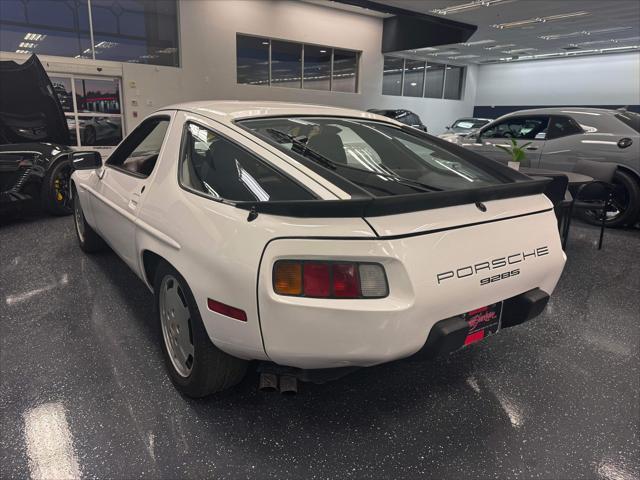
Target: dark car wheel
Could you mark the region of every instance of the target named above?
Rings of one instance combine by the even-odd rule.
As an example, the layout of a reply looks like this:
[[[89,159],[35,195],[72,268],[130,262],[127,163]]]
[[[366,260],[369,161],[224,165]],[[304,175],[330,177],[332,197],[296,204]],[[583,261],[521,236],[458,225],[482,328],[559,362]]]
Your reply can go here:
[[[80,248],[86,253],[93,253],[101,250],[105,248],[106,244],[102,238],[98,235],[86,221],[82,207],[81,202],[74,184],[71,189],[73,200],[74,224]]]
[[[640,186],[635,178],[631,175],[618,169],[614,177],[614,183],[616,187],[616,192],[612,204],[607,213],[606,226],[611,227],[621,227],[636,222],[640,209]],[[580,212],[580,217],[589,223],[596,225],[600,225],[601,221],[601,211],[586,211]]]
[[[65,158],[56,162],[48,171],[43,180],[41,188],[41,195],[40,195],[42,207],[48,213],[61,216],[71,214],[73,211],[70,188],[70,179],[72,171],[71,161]]]
[[[204,327],[196,302],[190,289],[183,277],[166,262],[162,262],[157,269],[154,280],[154,286],[156,313],[161,330],[163,340],[162,345],[166,368],[172,381],[179,391],[190,397],[199,398],[228,388],[240,382],[244,377],[248,362],[231,356],[217,348],[211,341]]]

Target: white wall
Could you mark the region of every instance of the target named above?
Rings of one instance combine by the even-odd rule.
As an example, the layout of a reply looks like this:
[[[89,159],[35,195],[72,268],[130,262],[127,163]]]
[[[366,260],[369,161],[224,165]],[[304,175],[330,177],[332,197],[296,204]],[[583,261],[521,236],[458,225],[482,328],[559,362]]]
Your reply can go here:
[[[579,57],[486,65],[481,65],[478,70],[476,105],[489,106],[530,105],[636,105],[640,104],[640,53],[633,53],[598,55]]]
[[[87,68],[97,75],[96,66],[102,66],[121,70],[126,117],[125,121],[128,132],[142,118],[157,109],[172,103],[203,99],[277,100],[342,106],[360,109],[377,108],[406,108],[418,113],[431,132],[440,134],[455,118],[472,114],[475,98],[477,67],[468,67],[466,86],[462,100],[421,99],[385,96],[381,96],[383,59],[381,52],[382,20],[376,17],[338,10],[318,5],[288,0],[184,0],[179,3],[181,68],[159,67],[130,63],[98,62],[50,57],[43,58],[49,61],[48,70],[60,72],[70,68]],[[236,84],[236,32],[344,48],[362,51],[360,64],[359,93],[355,94]]]

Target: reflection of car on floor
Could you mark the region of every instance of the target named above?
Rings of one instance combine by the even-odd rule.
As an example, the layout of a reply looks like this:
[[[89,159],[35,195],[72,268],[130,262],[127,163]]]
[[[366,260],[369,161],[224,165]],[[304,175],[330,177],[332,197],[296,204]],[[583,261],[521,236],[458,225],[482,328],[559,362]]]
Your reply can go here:
[[[107,243],[154,292],[166,366],[175,386],[190,396],[202,396],[240,382],[249,360],[273,362],[299,378],[309,378],[316,369],[369,366],[411,355],[421,349],[434,355],[452,351],[535,317],[542,311],[559,278],[565,262],[552,205],[542,192],[548,182],[532,179],[470,151],[384,117],[352,110],[271,102],[196,102],[166,108],[148,117],[116,148],[104,165],[97,152],[75,152],[72,180],[77,235],[81,249],[91,253]]]
[[[387,117],[395,120],[406,125],[408,125],[423,131],[427,133],[427,128],[422,122],[418,115],[410,111],[402,109],[369,109],[368,112],[373,113]]]
[[[523,142],[532,142],[526,148],[526,158],[523,165],[556,170],[571,171],[578,160],[582,159],[614,163],[619,165],[613,181],[617,186],[613,206],[607,214],[607,226],[620,226],[635,223],[640,212],[640,115],[631,111],[572,107],[546,108],[518,111],[503,116],[482,127],[478,132],[458,140],[458,143],[476,152],[504,163],[508,162],[508,154],[496,146],[506,145],[513,139]],[[599,222],[594,213],[591,217],[587,212],[587,221]]]
[[[0,175],[0,211],[14,211],[38,203],[48,212],[59,215],[72,213],[68,191],[68,183],[71,172],[69,134],[60,102],[43,67],[35,55],[22,64],[11,61],[0,61]]]
[[[459,139],[467,136],[473,133],[483,126],[491,122],[491,119],[477,118],[462,118],[457,120],[450,126],[446,126],[447,132],[439,135],[438,137],[452,142],[456,142]]]

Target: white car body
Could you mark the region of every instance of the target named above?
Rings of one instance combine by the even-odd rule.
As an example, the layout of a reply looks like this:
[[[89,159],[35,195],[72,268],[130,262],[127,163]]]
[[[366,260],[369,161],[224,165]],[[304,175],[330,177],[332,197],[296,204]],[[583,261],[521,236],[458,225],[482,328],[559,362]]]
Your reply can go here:
[[[188,191],[178,184],[178,161],[185,122],[194,122],[229,139],[297,180],[320,199],[328,201],[350,200],[349,194],[280,150],[237,125],[236,120],[291,115],[305,115],[368,119],[394,126],[400,124],[384,117],[358,111],[287,103],[201,102],[171,106],[154,114],[171,118],[155,167],[147,178],[134,177],[108,165],[95,170],[76,170],[72,176],[87,222],[152,290],[153,284],[145,264],[150,255],[157,255],[174,267],[190,285],[210,340],[221,350],[239,359],[262,360],[305,369],[374,365],[411,355],[423,347],[433,326],[440,321],[538,288],[551,295],[560,276],[566,259],[561,246],[551,202],[541,193],[484,201],[485,212],[475,202],[418,211],[369,217],[319,218],[260,213],[249,222],[247,210]],[[274,263],[283,259],[324,259],[381,263],[385,268],[389,289],[388,297],[373,299],[336,299],[293,297],[275,294],[272,282]],[[208,309],[209,298],[246,311],[247,321],[239,321]],[[520,275],[481,285],[481,276],[499,274],[517,267]],[[506,265],[478,273],[473,266],[503,258]]]

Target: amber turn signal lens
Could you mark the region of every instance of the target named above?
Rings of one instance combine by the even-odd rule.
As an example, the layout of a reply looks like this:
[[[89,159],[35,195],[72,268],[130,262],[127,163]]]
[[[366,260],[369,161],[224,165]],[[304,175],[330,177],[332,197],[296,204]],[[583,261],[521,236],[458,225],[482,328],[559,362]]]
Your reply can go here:
[[[274,278],[273,276],[274,289],[277,294],[284,295],[302,295],[302,264],[298,262],[278,261],[274,267]]]

